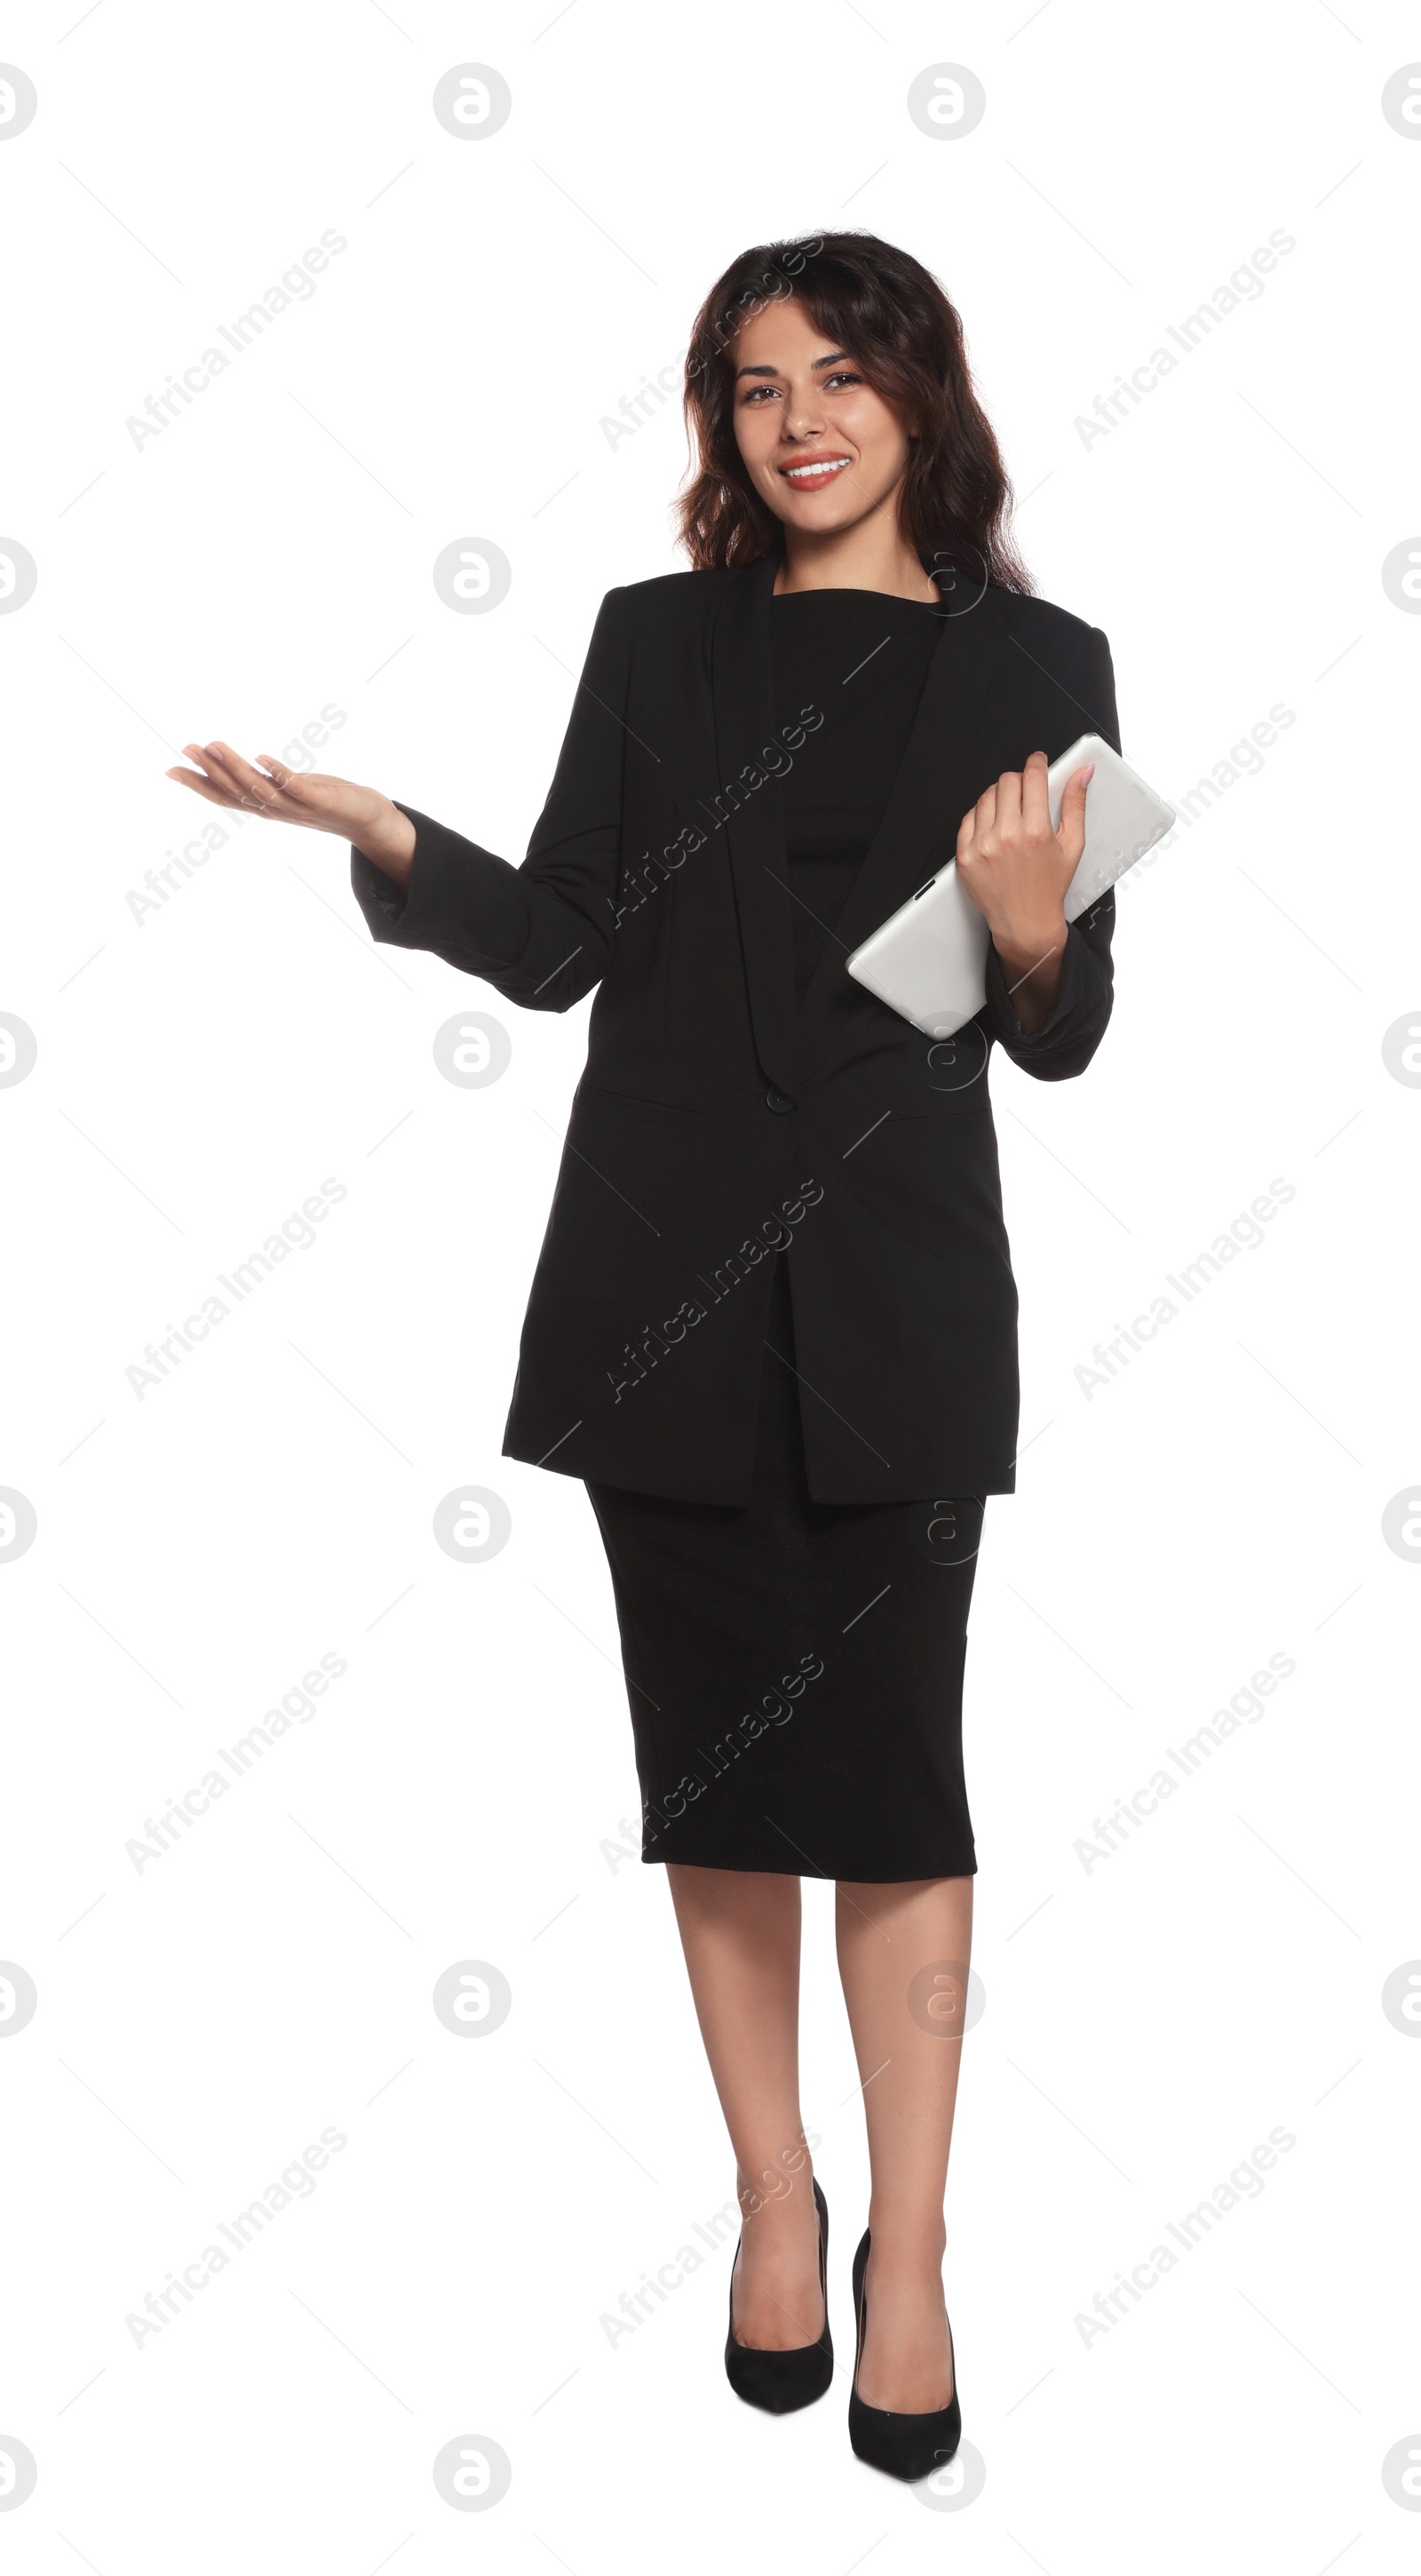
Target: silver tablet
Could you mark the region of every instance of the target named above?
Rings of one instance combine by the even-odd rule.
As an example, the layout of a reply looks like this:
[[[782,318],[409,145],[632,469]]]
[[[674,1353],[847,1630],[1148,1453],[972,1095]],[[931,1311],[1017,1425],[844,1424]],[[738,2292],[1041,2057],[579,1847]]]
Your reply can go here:
[[[951,1036],[981,1009],[986,999],[986,961],[991,938],[984,918],[959,882],[954,858],[861,944],[847,960],[847,972],[923,1032],[938,1039]],[[1048,768],[1048,796],[1052,827],[1058,827],[1065,783],[1076,770],[1093,760],[1096,768],[1087,790],[1085,848],[1063,902],[1068,923],[1088,909],[1171,828],[1176,814],[1098,734],[1084,734]]]

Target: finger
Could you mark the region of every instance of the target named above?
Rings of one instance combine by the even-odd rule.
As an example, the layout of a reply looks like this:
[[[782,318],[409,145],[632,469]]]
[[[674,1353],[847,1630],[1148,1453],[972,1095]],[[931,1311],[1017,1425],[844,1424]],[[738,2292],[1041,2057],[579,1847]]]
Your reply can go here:
[[[993,782],[983,792],[975,808],[976,830],[979,837],[992,829],[996,821],[997,805],[997,783]]]
[[[185,757],[192,761],[195,768],[213,783],[217,781],[217,772],[204,747],[196,742],[189,742],[182,747]]]
[[[1021,775],[1021,814],[1023,825],[1029,834],[1050,837],[1052,829],[1049,810],[1048,765],[1044,751],[1034,751],[1028,758]]]
[[[1061,818],[1056,837],[1065,855],[1078,861],[1084,849],[1085,835],[1086,793],[1095,765],[1091,763],[1072,773],[1063,792]]]
[[[271,755],[260,752],[256,755],[256,767],[283,796],[291,798],[298,803],[302,801],[309,783],[305,775],[294,771]]]
[[[270,754],[258,753],[257,768],[270,781],[280,801],[273,809],[287,818],[324,827],[329,821],[332,780],[319,774],[296,772]]]
[[[1088,785],[1094,773],[1095,764],[1092,762],[1073,772],[1066,784],[1062,804],[1062,821],[1064,826],[1067,813],[1083,818],[1085,810]]]
[[[1022,783],[1021,774],[1009,771],[1002,774],[997,783],[996,824],[999,831],[1009,829],[1020,822],[1022,807]]]
[[[204,744],[193,741],[183,745],[184,754],[208,774],[212,774],[217,746]]]
[[[223,778],[235,784],[239,792],[250,802],[265,810],[279,804],[281,790],[225,742],[215,741],[205,746],[209,761],[214,762]]]
[[[238,808],[241,801],[224,788],[218,787],[205,777],[192,770],[172,768],[165,775],[208,801],[230,811]]]
[[[248,808],[252,801],[245,793],[233,757],[226,756],[225,747],[209,744],[204,746],[189,745],[184,748],[212,786],[222,791],[228,802],[237,807]]]
[[[204,784],[210,797],[231,806],[240,801],[229,783],[223,779],[207,758],[201,746],[190,742],[183,747],[185,754],[195,764],[192,770],[177,769],[168,773],[187,785]]]
[[[270,819],[307,819],[295,800],[290,798],[274,781],[249,763],[227,744],[214,742],[207,746],[205,755],[219,779],[233,790],[245,810]]]

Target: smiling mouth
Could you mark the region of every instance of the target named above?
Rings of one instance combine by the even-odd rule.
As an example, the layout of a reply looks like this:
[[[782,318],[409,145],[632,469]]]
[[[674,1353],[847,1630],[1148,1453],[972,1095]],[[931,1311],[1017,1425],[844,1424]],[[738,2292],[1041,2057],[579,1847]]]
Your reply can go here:
[[[780,469],[783,478],[799,489],[811,489],[820,488],[848,467],[850,460],[844,455]]]

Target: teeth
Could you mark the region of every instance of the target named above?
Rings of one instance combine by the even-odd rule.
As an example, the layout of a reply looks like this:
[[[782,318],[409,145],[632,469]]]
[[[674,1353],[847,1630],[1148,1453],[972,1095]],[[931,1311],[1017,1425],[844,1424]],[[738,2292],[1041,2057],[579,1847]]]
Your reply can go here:
[[[846,469],[849,459],[841,458],[785,470],[786,480],[807,480]]]

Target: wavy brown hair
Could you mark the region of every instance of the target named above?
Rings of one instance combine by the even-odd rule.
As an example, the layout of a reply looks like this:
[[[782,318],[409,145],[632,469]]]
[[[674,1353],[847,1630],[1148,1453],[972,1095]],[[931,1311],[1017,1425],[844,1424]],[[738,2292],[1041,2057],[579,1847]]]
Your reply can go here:
[[[684,409],[694,465],[677,510],[679,540],[696,570],[727,570],[759,560],[778,542],[781,524],[758,498],[744,471],[734,433],[733,348],[739,325],[770,302],[796,296],[818,330],[846,352],[874,389],[918,420],[900,502],[903,526],[930,575],[951,566],[1008,591],[1030,592],[1032,580],[1006,532],[1014,496],[995,436],[973,389],[960,317],[937,280],[913,256],[869,233],[852,231],[791,239],[747,249],[716,281],[696,318],[686,356]]]

